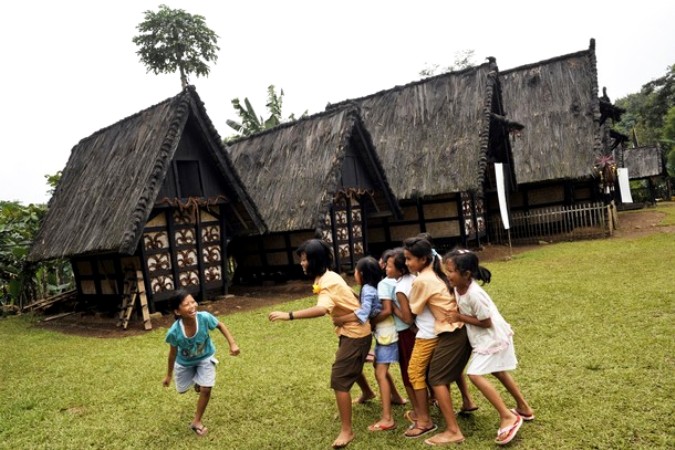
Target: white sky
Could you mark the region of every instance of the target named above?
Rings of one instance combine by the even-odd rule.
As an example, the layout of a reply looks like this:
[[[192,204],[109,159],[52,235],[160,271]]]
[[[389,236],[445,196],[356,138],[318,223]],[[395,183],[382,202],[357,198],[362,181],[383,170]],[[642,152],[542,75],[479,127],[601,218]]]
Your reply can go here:
[[[249,0],[245,1],[187,0],[123,0],[111,1],[73,0],[26,0],[1,3],[0,10],[0,84],[2,88],[0,116],[0,200],[18,200],[25,204],[48,201],[46,176],[64,168],[72,149],[81,139],[138,111],[180,93],[180,76],[147,74],[131,40],[146,10],[156,11],[160,3],[206,17],[206,24],[219,35],[220,56],[209,77],[191,78],[221,136],[233,135],[224,120],[238,119],[229,101],[235,97],[249,97],[258,113],[264,115],[267,86],[273,84],[285,91],[283,115],[320,112],[326,104],[369,94],[420,79],[418,72],[429,64],[451,65],[458,50],[474,49],[474,63],[483,63],[485,56],[495,56],[501,70],[587,49],[591,38],[595,38],[600,90],[605,85],[612,100],[639,91],[643,83],[665,75],[667,66],[675,62],[675,3],[663,0],[613,1],[569,0],[565,2],[485,0],[478,2],[440,0],[388,1]]]

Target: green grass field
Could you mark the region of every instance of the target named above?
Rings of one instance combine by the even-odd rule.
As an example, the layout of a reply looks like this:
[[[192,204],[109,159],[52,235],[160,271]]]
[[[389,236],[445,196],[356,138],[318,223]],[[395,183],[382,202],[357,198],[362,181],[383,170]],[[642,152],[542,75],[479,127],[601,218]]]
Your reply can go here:
[[[311,296],[274,307],[220,317],[235,335],[243,353],[238,358],[228,357],[226,341],[214,333],[220,361],[218,381],[204,419],[210,434],[199,439],[188,428],[197,399],[193,391],[181,396],[160,384],[166,370],[167,345],[162,342],[166,329],[156,329],[143,335],[118,339],[89,338],[65,335],[32,326],[36,319],[24,315],[0,319],[0,340],[5,344],[0,371],[0,448],[23,449],[46,448],[166,449],[181,448],[254,449],[328,449],[339,429],[333,394],[327,381],[337,343],[328,318],[270,324],[266,318],[271,309],[290,310],[314,304]],[[486,288],[514,329],[520,366],[513,374],[536,412],[536,421],[524,424],[511,449],[570,449],[675,448],[675,347],[673,322],[675,318],[675,235],[656,229],[650,236],[554,244],[516,255],[511,261],[486,263],[494,278]],[[349,449],[426,448],[422,440],[404,439],[403,407],[395,407],[398,430],[370,434],[366,429],[380,414],[377,402],[354,407],[356,438]],[[472,417],[458,421],[467,439],[462,449],[492,449],[498,423],[497,415],[476,389],[471,388],[480,408]],[[667,216],[663,224],[675,224],[675,204],[658,205]],[[433,410],[434,417],[440,421],[440,412]],[[374,389],[372,370],[367,371]],[[396,379],[399,367],[392,367]]]

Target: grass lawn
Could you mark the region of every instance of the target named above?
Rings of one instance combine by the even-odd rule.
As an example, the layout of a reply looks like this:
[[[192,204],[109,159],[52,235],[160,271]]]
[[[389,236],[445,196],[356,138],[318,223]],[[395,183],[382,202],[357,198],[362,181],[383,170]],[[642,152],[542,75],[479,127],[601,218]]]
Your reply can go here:
[[[217,383],[204,419],[210,434],[200,439],[187,429],[197,400],[193,391],[181,396],[160,384],[166,370],[167,345],[163,341],[166,329],[156,329],[143,335],[119,339],[88,338],[61,334],[32,326],[35,319],[25,315],[0,319],[0,340],[5,343],[0,371],[0,448],[22,449],[49,448],[171,449],[176,448],[260,449],[328,449],[339,429],[334,398],[328,383],[330,367],[337,344],[328,318],[276,323],[266,321],[271,308],[220,317],[235,335],[243,353],[238,358],[228,357],[225,339],[214,333],[220,361]],[[516,255],[510,261],[485,263],[493,275],[493,282],[485,287],[513,327],[520,364],[514,375],[536,412],[536,421],[524,424],[512,449],[566,449],[675,448],[675,347],[673,323],[675,319],[675,235],[656,229],[655,233],[641,237],[554,244]],[[426,448],[422,440],[404,439],[404,407],[395,407],[397,431],[370,433],[365,428],[379,417],[378,402],[354,407],[354,423],[357,436],[350,449]],[[471,388],[480,408],[472,417],[458,421],[467,439],[461,449],[492,449],[498,423],[496,413],[475,388]],[[314,305],[314,298],[310,296],[272,308],[288,310]],[[667,216],[663,223],[675,224],[675,204],[658,205]],[[434,417],[441,421],[439,411],[433,410]],[[371,369],[367,375],[375,388]],[[391,371],[399,379],[397,365]]]

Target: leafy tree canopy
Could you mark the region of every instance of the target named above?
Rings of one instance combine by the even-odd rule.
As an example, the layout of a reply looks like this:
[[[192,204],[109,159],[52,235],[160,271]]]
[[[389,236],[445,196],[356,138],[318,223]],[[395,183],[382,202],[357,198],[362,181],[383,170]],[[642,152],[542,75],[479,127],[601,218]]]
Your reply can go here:
[[[216,62],[218,57],[217,34],[207,27],[203,16],[190,14],[181,9],[172,9],[162,4],[157,12],[145,11],[145,20],[136,27],[140,33],[131,40],[140,48],[137,52],[141,61],[147,66],[147,72],[162,73],[173,73],[178,70],[180,74],[182,86],[187,86],[189,74],[193,73],[197,76],[208,76],[210,69],[207,62]]]
[[[616,105],[626,110],[621,119],[616,125],[617,130],[629,136],[634,136],[637,141],[638,145],[660,145],[665,151],[669,176],[675,176],[675,64],[667,67],[665,75],[643,85],[640,92],[631,94],[616,100]]]

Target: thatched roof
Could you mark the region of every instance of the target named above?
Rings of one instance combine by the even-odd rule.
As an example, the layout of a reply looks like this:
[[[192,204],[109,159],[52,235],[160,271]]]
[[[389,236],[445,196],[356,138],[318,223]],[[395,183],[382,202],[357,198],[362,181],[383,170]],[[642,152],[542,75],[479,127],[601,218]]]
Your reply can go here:
[[[223,149],[221,139],[207,115],[203,104],[193,87],[189,86],[178,95],[124,119],[82,140],[73,148],[59,184],[49,204],[48,210],[29,255],[30,260],[42,260],[83,254],[100,253],[131,254],[135,252],[145,224],[150,214],[189,119],[203,135],[208,152],[232,190],[229,201],[242,203],[245,208],[237,213],[243,218],[240,227],[262,227],[262,223],[251,201],[232,168]]]
[[[511,138],[514,171],[518,184],[564,179],[576,179],[590,176],[596,157],[603,153],[601,141],[600,113],[594,40],[591,40],[590,49],[500,72],[499,77],[504,108],[507,117],[524,125],[524,129]]]
[[[382,211],[400,216],[400,210],[366,131],[355,108],[342,108],[306,117],[294,122],[286,123],[267,131],[229,143],[228,150],[232,162],[256,204],[270,232],[277,232],[314,229],[319,226],[333,201],[335,194],[346,181],[341,179],[344,161],[349,149],[360,160],[373,186],[373,205]]]
[[[619,161],[619,166],[624,167],[628,169],[628,174],[630,179],[638,179],[664,175],[664,165],[662,148],[657,147],[636,147],[622,150],[622,161]]]
[[[461,71],[447,73],[383,91],[364,97],[345,101],[329,107],[339,107],[346,104],[353,104],[359,108],[364,123],[371,135],[376,150],[382,162],[394,192],[399,200],[442,195],[449,193],[481,189],[487,163],[487,152],[493,93],[496,82],[496,65],[491,62]]]

